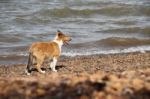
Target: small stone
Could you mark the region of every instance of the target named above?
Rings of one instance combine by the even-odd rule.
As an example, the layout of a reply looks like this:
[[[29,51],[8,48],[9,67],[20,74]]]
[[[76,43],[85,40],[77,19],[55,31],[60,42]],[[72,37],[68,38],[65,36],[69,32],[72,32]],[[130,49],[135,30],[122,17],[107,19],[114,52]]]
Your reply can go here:
[[[46,92],[45,90],[41,89],[37,89],[37,95],[40,96],[44,95]]]
[[[110,75],[110,80],[113,81],[118,81],[118,77],[114,75]]]
[[[137,90],[137,91],[143,88],[144,87],[144,83],[143,80],[139,79],[135,78],[137,79],[133,79],[132,83],[135,90]]]
[[[150,83],[148,82],[146,83],[145,84],[145,88],[148,90],[150,90]]]
[[[115,89],[116,89],[117,93],[120,94],[121,94],[121,93],[123,89],[123,85],[120,84],[122,83],[116,82],[118,83],[114,83],[112,87]]]

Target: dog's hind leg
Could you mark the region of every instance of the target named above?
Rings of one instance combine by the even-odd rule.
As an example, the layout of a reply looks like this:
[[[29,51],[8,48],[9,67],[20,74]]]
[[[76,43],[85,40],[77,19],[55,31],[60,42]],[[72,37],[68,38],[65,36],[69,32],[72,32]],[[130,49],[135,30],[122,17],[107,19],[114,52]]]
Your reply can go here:
[[[37,62],[36,67],[38,71],[39,72],[43,74],[45,73],[45,71],[41,69],[41,66],[43,63],[42,59],[41,59],[37,60]]]
[[[27,75],[30,75],[31,71],[31,66],[33,62],[33,57],[32,53],[29,53],[28,64],[27,63],[26,71],[25,71]]]

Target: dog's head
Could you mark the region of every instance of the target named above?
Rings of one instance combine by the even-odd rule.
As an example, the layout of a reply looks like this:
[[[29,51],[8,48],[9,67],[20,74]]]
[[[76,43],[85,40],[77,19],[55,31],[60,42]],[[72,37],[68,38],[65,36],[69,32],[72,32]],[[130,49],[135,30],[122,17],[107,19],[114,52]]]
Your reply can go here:
[[[62,43],[68,44],[68,42],[72,40],[71,37],[64,34],[60,31],[58,30],[56,34],[56,39],[58,40],[62,40],[64,42]]]

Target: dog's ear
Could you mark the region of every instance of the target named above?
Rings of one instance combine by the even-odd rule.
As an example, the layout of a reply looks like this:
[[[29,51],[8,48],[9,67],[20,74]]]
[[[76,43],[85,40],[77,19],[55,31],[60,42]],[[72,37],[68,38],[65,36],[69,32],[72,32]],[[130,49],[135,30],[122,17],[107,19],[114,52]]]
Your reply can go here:
[[[58,29],[56,35],[59,36],[63,35],[61,31],[59,30]]]
[[[57,32],[61,33],[60,29],[59,31],[58,29]]]

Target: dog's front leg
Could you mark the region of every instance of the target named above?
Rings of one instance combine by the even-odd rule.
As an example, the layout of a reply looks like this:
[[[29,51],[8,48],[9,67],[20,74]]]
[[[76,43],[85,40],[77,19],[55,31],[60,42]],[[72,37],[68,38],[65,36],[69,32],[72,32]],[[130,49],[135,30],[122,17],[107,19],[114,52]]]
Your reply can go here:
[[[55,57],[54,56],[52,63],[51,61],[50,68],[53,70],[51,71],[57,72],[57,70],[55,68],[57,62],[57,58]]]

